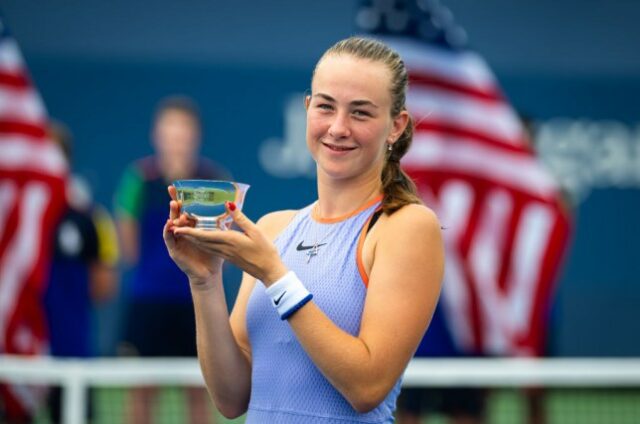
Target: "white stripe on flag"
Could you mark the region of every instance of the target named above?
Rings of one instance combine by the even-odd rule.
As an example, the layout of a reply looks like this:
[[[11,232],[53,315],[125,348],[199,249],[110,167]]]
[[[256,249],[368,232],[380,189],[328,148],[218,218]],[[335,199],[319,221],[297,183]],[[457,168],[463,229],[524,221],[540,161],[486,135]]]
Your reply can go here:
[[[17,187],[15,183],[8,179],[0,181],[0,240],[2,239],[8,218],[14,205],[17,193]]]
[[[18,297],[22,292],[28,277],[33,270],[40,254],[41,223],[48,203],[51,199],[50,189],[42,182],[33,182],[25,186],[22,192],[21,202],[18,206],[21,218],[13,238],[0,258],[0,336],[0,352],[5,351],[4,340],[8,323]]]
[[[522,140],[523,132],[522,124],[510,106],[503,102],[494,103],[484,102],[471,97],[436,89],[427,89],[423,87],[415,87],[407,94],[407,106],[417,124],[424,116],[426,120],[433,120],[450,124],[472,132],[483,134],[490,138],[502,140],[513,145],[519,145],[518,142]]]
[[[494,90],[496,86],[495,78],[481,56],[471,51],[457,52],[430,46],[424,42],[408,39],[388,37],[383,40],[401,54],[403,60],[410,73],[415,71],[432,75],[475,89],[486,90]]]
[[[66,162],[59,148],[54,144],[49,142],[45,143],[41,142],[30,142],[18,137],[9,137],[3,139],[0,143],[0,169],[19,171],[24,170],[54,175],[55,176],[62,176],[66,173],[67,167]]]
[[[466,141],[460,138],[454,139],[447,139],[425,132],[418,132],[415,137],[411,148],[402,161],[403,167],[443,171],[449,173],[453,171],[486,179],[508,186],[516,188],[523,192],[543,198],[555,197],[558,191],[557,183],[540,164],[531,157],[513,153],[497,148]]]
[[[508,325],[513,342],[511,346],[516,346],[515,341],[525,336],[534,317],[532,315],[534,311],[537,289],[544,264],[544,256],[550,244],[552,229],[555,219],[555,213],[549,205],[534,202],[526,205],[520,218],[520,222],[516,230],[510,272],[507,276],[507,284],[511,289],[509,295],[511,301],[506,305],[505,316],[512,317],[502,323]],[[531,354],[531,352],[520,352],[524,354]]]
[[[0,41],[0,71],[14,73],[23,72],[24,68],[23,64],[23,60],[16,42],[12,39],[5,38],[3,41]]]
[[[508,240],[508,226],[505,225],[513,211],[513,199],[506,190],[493,187],[484,199],[477,225],[469,250],[468,258],[470,271],[473,276],[479,294],[478,301],[482,317],[483,351],[494,353],[499,353],[507,351],[510,345],[510,340],[504,329],[505,325],[501,323],[507,316],[505,296],[499,284],[499,277],[504,263],[502,259],[504,248]]]
[[[7,90],[0,90],[0,116],[7,118],[18,118],[24,122],[39,125],[45,120],[46,112],[40,97],[32,89],[24,90]]]
[[[470,219],[475,198],[472,186],[460,180],[449,180],[441,187],[438,214],[443,225],[447,229],[443,232],[446,248],[446,255],[445,270],[442,288],[443,292],[442,299],[447,320],[458,348],[465,350],[471,350],[474,343],[471,298],[467,278],[464,273],[464,265],[465,259],[459,255],[459,244]]]

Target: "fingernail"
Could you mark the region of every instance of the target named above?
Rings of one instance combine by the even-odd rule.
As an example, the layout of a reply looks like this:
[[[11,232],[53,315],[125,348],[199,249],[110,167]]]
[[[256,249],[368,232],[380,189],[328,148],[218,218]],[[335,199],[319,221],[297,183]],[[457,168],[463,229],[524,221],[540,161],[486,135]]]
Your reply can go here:
[[[236,206],[234,202],[228,202],[228,206],[229,210],[233,212],[234,211],[236,210]]]

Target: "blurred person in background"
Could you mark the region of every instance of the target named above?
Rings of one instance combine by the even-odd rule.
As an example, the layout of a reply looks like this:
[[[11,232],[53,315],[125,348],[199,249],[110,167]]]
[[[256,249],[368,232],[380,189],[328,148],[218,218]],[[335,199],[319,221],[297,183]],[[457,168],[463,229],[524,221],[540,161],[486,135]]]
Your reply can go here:
[[[124,263],[130,267],[130,280],[128,284],[123,353],[144,357],[196,357],[194,317],[187,278],[172,261],[167,252],[162,239],[162,229],[166,220],[166,205],[169,199],[165,186],[178,179],[201,179],[230,180],[230,174],[220,165],[199,156],[201,137],[201,124],[199,111],[193,99],[182,96],[172,96],[162,100],[157,107],[151,133],[152,145],[156,154],[135,161],[125,170],[115,196],[117,220]],[[151,422],[156,390],[151,388],[134,389],[130,407],[130,422],[140,424]],[[188,389],[189,412],[192,423],[207,423],[212,415],[205,391],[199,388]]]
[[[45,294],[45,307],[50,339],[50,354],[56,357],[88,358],[95,354],[92,337],[94,307],[109,300],[116,294],[119,279],[116,266],[118,259],[117,237],[114,223],[105,208],[92,202],[91,192],[84,180],[72,174],[67,182],[66,193],[66,208],[54,231],[53,253],[49,277]],[[49,133],[52,140],[60,146],[70,167],[72,154],[72,135],[64,124],[55,121],[50,123]],[[54,423],[61,423],[61,387],[55,387],[50,392],[48,402],[50,419]],[[91,396],[87,398],[91,406]]]

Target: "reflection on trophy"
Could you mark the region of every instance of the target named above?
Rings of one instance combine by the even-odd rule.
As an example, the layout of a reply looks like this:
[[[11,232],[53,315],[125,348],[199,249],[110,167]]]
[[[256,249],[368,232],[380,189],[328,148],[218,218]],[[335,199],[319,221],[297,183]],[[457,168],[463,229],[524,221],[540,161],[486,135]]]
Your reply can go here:
[[[235,202],[237,209],[241,210],[246,193],[250,186],[246,184],[228,181],[206,180],[177,180],[172,183],[177,191],[178,200],[182,203],[182,211],[195,220],[196,228],[208,230],[226,230],[231,227],[232,219],[225,207],[225,202]]]

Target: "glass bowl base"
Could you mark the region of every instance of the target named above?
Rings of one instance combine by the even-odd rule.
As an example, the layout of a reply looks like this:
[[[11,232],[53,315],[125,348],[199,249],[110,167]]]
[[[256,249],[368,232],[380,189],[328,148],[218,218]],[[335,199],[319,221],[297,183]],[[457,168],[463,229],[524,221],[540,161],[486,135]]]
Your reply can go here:
[[[198,217],[196,218],[195,227],[197,229],[207,230],[209,231],[220,230],[224,230],[228,229],[228,224],[225,223],[224,220],[219,220],[218,218]]]

